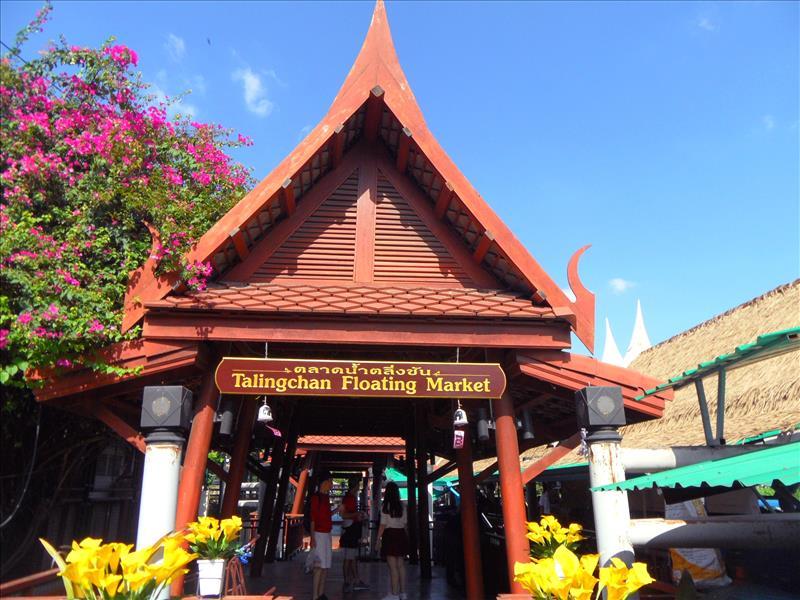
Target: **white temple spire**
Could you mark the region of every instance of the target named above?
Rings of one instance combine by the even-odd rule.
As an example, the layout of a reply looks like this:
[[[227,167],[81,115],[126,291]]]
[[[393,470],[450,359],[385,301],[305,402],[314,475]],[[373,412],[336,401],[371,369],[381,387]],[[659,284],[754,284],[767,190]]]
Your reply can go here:
[[[634,327],[631,339],[625,355],[623,365],[627,367],[645,350],[651,347],[652,345],[645,327],[640,300],[637,299],[637,309]]]
[[[623,366],[623,358],[619,350],[611,329],[609,320],[606,316],[605,323],[606,330],[605,335],[604,347],[601,361],[618,366]]]

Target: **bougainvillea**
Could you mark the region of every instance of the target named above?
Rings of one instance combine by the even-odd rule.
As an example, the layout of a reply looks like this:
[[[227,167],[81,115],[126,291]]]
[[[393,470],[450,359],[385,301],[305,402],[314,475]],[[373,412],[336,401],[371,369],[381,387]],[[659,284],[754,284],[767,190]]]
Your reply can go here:
[[[139,59],[133,50],[110,41],[97,49],[69,45],[64,39],[51,44],[34,59],[22,60],[20,49],[32,32],[41,31],[51,8],[47,4],[17,37],[14,47],[0,61],[0,297],[0,383],[23,385],[22,373],[29,368],[53,366],[68,369],[90,350],[136,335],[136,331],[121,334],[122,305],[129,274],[143,264],[153,249],[159,272],[180,271],[189,287],[202,288],[213,271],[209,264],[182,262],[187,250],[239,197],[250,182],[248,171],[231,159],[225,150],[251,142],[216,125],[197,123],[179,115],[169,118],[165,104],[156,104],[135,68]],[[151,230],[157,232],[158,243],[154,245]],[[95,369],[111,368],[100,364],[90,364]]]

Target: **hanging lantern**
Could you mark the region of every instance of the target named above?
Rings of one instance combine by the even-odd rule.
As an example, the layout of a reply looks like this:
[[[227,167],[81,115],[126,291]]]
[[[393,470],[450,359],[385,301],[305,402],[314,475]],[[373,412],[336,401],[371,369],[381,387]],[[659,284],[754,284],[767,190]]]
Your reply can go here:
[[[273,417],[271,409],[269,405],[265,402],[259,409],[257,417],[257,421],[260,423],[270,423],[273,421]]]
[[[454,427],[464,427],[468,425],[468,420],[466,412],[460,407],[454,412]]]
[[[480,408],[478,413],[477,432],[477,436],[480,441],[485,442],[490,439],[489,428],[489,423],[487,411],[485,408]]]

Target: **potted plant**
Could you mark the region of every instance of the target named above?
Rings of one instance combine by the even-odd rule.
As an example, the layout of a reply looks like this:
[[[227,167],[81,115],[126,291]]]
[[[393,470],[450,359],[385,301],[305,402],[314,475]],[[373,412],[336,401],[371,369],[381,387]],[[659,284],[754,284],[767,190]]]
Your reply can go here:
[[[201,517],[195,522],[189,524],[187,528],[188,532],[184,536],[189,545],[190,550],[198,557],[198,595],[205,597],[217,597],[221,595],[225,571],[225,564],[227,560],[237,554],[240,547],[239,536],[242,526],[242,521],[240,517],[234,516],[227,519],[219,520],[212,517]]]
[[[629,567],[617,558],[612,558],[609,566],[600,568],[595,577],[599,558],[597,554],[577,555],[575,551],[583,538],[581,525],[573,523],[563,528],[556,518],[548,515],[537,522],[528,523],[528,539],[532,542],[531,551],[532,561],[528,563],[515,563],[515,578],[536,600],[588,600],[599,597],[605,589],[607,600],[623,600],[645,585],[654,581],[644,563],[634,563]],[[596,593],[594,588],[599,584]]]
[[[86,538],[80,542],[73,541],[71,551],[64,557],[50,544],[41,538],[40,541],[59,567],[67,598],[86,598],[92,600],[155,600],[167,587],[175,577],[188,572],[187,565],[197,557],[184,549],[184,537],[178,534],[172,534],[162,538],[150,547],[134,551],[132,544],[116,543],[103,543],[102,539]]]

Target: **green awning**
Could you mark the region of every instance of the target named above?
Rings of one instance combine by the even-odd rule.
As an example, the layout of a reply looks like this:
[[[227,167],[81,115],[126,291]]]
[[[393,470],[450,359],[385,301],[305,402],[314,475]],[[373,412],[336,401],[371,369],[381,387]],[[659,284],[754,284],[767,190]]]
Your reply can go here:
[[[634,399],[639,401],[646,397],[671,388],[680,388],[706,376],[723,369],[729,370],[740,367],[789,351],[800,349],[800,327],[793,328],[766,334],[759,336],[754,342],[737,347],[734,351],[701,363],[696,367],[685,371],[681,374],[671,378],[666,382],[646,391]]]
[[[648,475],[633,478],[623,482],[594,487],[590,491],[629,490],[641,490],[655,487],[666,488],[683,487],[747,487],[757,485],[770,485],[777,480],[788,486],[800,483],[800,440],[789,443],[767,446],[760,450],[755,450],[746,454],[712,460]]]

